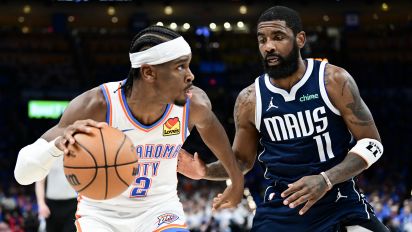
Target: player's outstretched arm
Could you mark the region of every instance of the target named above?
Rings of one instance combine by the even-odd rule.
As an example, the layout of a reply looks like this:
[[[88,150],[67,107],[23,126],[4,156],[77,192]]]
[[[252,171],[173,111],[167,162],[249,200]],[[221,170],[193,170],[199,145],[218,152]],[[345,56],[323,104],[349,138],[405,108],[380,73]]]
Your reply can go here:
[[[254,118],[255,110],[255,88],[253,83],[252,85],[244,89],[239,95],[236,101],[234,109],[234,117],[236,132],[232,149],[236,158],[241,171],[245,174],[252,168],[256,157],[258,136],[258,132],[255,126]],[[179,155],[178,171],[182,174],[190,178],[195,179],[222,180],[226,180],[229,176],[220,160],[206,165],[199,159],[198,155],[193,156],[185,151],[181,151]]]
[[[204,91],[198,88],[194,88],[191,100],[189,121],[190,127],[195,125],[202,139],[209,148],[217,157],[221,162],[233,184],[228,187],[223,194],[222,200],[214,205],[216,209],[220,208],[235,207],[240,201],[242,197],[244,185],[243,175],[239,168],[230,146],[229,140],[223,127],[212,111],[210,101]]]
[[[372,116],[367,106],[361,98],[357,85],[351,75],[345,70],[339,67],[331,65],[327,65],[325,71],[325,82],[328,94],[333,105],[338,109],[348,128],[357,141],[355,147],[351,149],[343,161],[334,167],[318,175],[304,177],[294,183],[290,184],[288,189],[280,195],[286,198],[283,203],[292,208],[305,203],[304,207],[300,210],[299,214],[303,214],[327,192],[334,185],[345,181],[359,174],[379,159],[383,152],[383,147],[380,141],[380,137]]]
[[[104,125],[96,121],[105,121],[106,105],[103,94],[99,88],[94,88],[73,99],[63,114],[58,124],[47,131],[34,143],[26,146],[20,150],[17,160],[14,172],[15,178],[19,184],[28,185],[45,178],[49,172],[54,162],[63,154],[68,152],[66,147],[68,142],[74,143],[73,134],[79,132],[88,133],[88,126],[99,127]]]

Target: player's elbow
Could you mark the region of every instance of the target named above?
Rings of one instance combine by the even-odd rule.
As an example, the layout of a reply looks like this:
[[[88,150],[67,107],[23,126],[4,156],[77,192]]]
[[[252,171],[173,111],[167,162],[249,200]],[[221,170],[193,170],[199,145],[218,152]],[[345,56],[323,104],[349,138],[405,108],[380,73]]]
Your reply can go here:
[[[21,185],[29,185],[33,183],[35,181],[30,180],[27,176],[18,169],[16,168],[14,171],[14,176],[17,182]]]
[[[15,168],[14,171],[14,176],[17,182],[21,185],[29,185],[46,177],[47,176],[47,172],[37,165],[33,163],[33,164],[26,163],[24,165],[17,163]]]
[[[36,161],[32,159],[28,156],[22,154],[22,149],[19,154],[15,167],[14,172],[14,176],[17,182],[22,185],[29,185],[44,178],[46,175],[47,177],[47,171],[42,168]]]
[[[254,162],[239,160],[238,159],[238,163],[241,170],[243,174],[245,174],[249,172],[253,167],[254,166]]]

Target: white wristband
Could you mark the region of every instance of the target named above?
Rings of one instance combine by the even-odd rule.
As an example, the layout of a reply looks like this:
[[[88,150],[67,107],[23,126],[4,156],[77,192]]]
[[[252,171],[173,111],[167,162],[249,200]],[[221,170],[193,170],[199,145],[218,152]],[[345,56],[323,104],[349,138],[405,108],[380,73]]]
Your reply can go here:
[[[368,166],[366,167],[368,168],[379,159],[382,155],[384,150],[383,151],[383,146],[378,140],[367,138],[365,138],[358,141],[357,140],[357,144],[349,151],[356,154],[363,158],[366,162]]]
[[[325,172],[321,172],[320,174],[324,179],[328,187],[328,190],[332,189],[333,186],[330,180],[326,174]]]
[[[27,185],[32,183],[36,181],[39,181],[46,177],[55,161],[58,159],[61,159],[64,152],[59,149],[55,146],[55,142],[58,138],[52,141],[48,142],[40,137],[36,142],[25,147],[20,150],[17,160],[14,172],[15,177],[18,183],[23,185]]]

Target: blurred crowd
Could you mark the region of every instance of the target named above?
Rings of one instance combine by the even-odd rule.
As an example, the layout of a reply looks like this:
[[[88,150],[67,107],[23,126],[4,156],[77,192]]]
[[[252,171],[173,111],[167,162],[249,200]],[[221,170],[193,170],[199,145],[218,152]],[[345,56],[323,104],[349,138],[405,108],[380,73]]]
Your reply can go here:
[[[0,32],[0,103],[2,110],[0,117],[0,211],[0,231],[37,231],[39,224],[33,186],[26,187],[20,186],[14,181],[13,172],[16,157],[20,148],[31,143],[57,121],[38,119],[29,119],[27,115],[27,101],[34,99],[70,100],[78,94],[103,82],[125,79],[129,69],[128,50],[133,34],[127,31],[71,31],[66,34],[58,34],[48,30],[25,34],[13,29]],[[366,30],[347,30],[339,28],[339,34],[331,33],[329,28],[316,27],[307,29],[308,42],[303,51],[304,57],[326,58],[332,63],[347,69],[357,81],[362,97],[370,108],[380,132],[386,151],[381,160],[358,178],[360,187],[376,210],[376,215],[394,232],[412,231],[411,196],[411,184],[412,148],[409,141],[409,133],[412,129],[410,117],[412,110],[412,31],[410,26],[398,27],[370,28]],[[206,90],[212,101],[213,109],[225,127],[229,137],[233,139],[234,129],[232,112],[235,99],[240,90],[249,85],[262,71],[256,39],[253,33],[234,34],[230,32],[213,33],[208,37],[188,32],[183,34],[193,47],[193,57],[191,68],[196,77],[195,84]],[[214,213],[210,209],[213,197],[224,188],[223,183],[203,181],[193,181],[180,176],[179,191],[191,231],[247,231],[251,226],[254,208],[246,196],[238,208]],[[263,184],[261,168],[257,165],[246,177],[246,184],[254,201],[257,205],[261,200]],[[188,151],[198,151],[207,163],[216,159],[202,143],[194,130],[185,146]]]

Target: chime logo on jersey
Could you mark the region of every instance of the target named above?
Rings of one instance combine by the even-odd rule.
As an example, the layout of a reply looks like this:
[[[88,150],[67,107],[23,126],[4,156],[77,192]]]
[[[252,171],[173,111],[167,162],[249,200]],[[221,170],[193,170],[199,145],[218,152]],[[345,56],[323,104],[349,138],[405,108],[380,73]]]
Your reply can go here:
[[[158,226],[159,226],[166,223],[167,224],[169,224],[177,220],[178,218],[179,220],[179,216],[176,215],[171,213],[166,213],[164,214],[163,214],[157,217],[158,219]]]
[[[180,132],[180,122],[178,117],[173,117],[175,118],[170,118],[164,123],[163,128],[163,136],[178,135]]]

